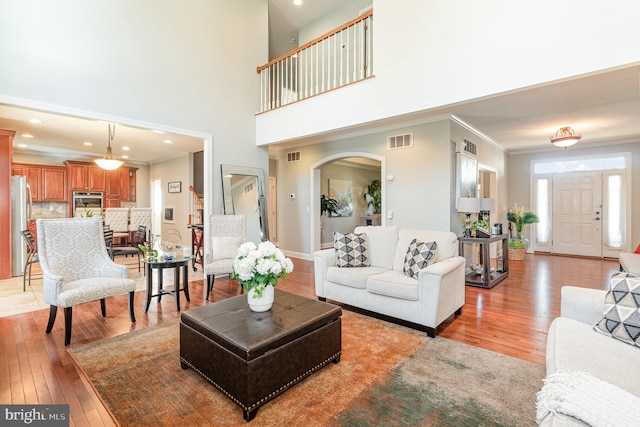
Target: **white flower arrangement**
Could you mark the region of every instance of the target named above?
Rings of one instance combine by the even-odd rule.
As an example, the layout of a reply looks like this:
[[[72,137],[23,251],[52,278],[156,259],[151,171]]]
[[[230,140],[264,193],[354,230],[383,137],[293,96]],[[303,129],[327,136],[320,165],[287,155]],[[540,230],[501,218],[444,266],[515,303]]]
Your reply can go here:
[[[247,291],[254,289],[254,298],[259,298],[267,285],[276,286],[280,277],[286,280],[286,274],[293,271],[293,263],[289,258],[285,258],[284,254],[272,242],[264,241],[257,246],[252,242],[247,242],[241,245],[233,264],[232,278],[236,279],[243,287]]]

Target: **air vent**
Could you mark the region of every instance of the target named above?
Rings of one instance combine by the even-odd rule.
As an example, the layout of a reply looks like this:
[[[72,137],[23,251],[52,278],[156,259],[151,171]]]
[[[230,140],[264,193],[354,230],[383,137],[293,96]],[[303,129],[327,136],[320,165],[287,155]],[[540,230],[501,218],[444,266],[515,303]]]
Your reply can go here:
[[[253,191],[254,187],[254,183],[252,182],[248,184],[243,188],[245,194],[247,194]]]
[[[476,152],[476,148],[477,148],[476,144],[473,143],[465,139],[464,138],[463,142],[459,143],[457,149],[458,152],[464,152],[471,155],[475,157],[477,153]]]
[[[291,152],[287,153],[287,162],[295,162],[300,161],[301,157],[301,152],[299,151],[295,151],[297,152]]]
[[[410,148],[413,147],[413,133],[409,133],[403,135],[391,136],[387,138],[387,149],[390,150],[406,148]]]

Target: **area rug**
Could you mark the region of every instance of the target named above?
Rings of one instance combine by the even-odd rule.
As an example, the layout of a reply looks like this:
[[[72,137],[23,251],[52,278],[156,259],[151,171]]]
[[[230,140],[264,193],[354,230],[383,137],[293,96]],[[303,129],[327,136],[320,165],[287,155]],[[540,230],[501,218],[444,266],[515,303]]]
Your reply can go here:
[[[422,332],[355,313],[343,310],[343,351],[340,363],[328,365],[260,408],[251,426],[302,425],[308,426],[431,425],[471,426],[476,425],[535,426],[535,393],[541,388],[545,367],[442,338],[430,339]],[[245,426],[240,408],[193,371],[181,369],[179,359],[179,325],[177,319],[161,325],[69,349],[80,369],[89,380],[117,423],[122,426]]]

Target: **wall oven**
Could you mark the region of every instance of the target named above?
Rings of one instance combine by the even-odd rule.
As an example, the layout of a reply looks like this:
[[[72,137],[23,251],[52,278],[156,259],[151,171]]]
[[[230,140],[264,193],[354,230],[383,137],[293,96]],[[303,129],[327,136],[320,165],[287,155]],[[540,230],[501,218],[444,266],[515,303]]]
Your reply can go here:
[[[72,192],[72,199],[74,217],[87,217],[89,210],[93,216],[101,216],[103,207],[103,192]]]

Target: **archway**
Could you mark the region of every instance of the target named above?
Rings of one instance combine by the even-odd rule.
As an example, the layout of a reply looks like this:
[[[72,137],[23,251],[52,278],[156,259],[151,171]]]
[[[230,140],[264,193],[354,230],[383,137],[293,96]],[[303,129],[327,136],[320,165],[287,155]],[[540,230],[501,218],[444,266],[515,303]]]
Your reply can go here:
[[[344,152],[326,157],[311,165],[310,170],[310,196],[310,254],[321,249],[320,220],[320,211],[319,202],[321,193],[320,189],[321,187],[320,183],[321,168],[329,164],[342,159],[357,157],[380,161],[380,178],[382,186],[382,206],[381,211],[386,213],[385,193],[386,195],[386,182],[383,178],[385,175],[385,157],[374,154],[363,152]],[[381,215],[381,224],[385,225],[385,215]]]

